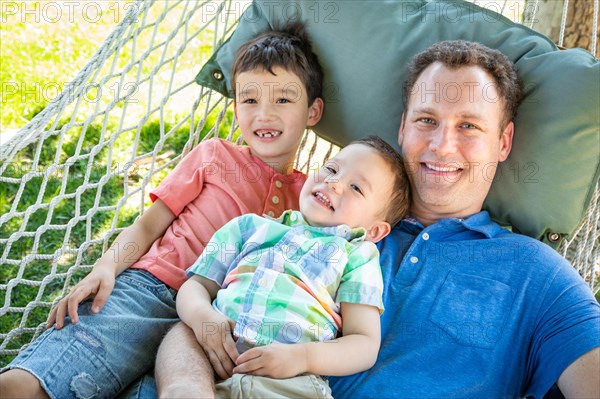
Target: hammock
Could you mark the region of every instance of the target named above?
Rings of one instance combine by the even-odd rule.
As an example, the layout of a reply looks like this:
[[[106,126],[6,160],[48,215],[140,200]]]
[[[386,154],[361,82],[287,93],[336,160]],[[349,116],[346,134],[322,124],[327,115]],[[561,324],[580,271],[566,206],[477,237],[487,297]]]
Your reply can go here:
[[[0,295],[5,296],[0,312],[0,366],[5,364],[44,330],[44,323],[51,307],[86,273],[124,227],[130,224],[150,203],[147,195],[173,167],[201,140],[218,137],[241,142],[233,116],[231,101],[212,91],[194,84],[194,78],[199,68],[231,33],[248,2],[183,0],[177,1],[139,0],[127,7],[127,13],[110,34],[95,55],[64,90],[0,149],[0,180],[3,200],[10,209],[0,216]],[[572,240],[563,242],[558,251],[568,258],[596,293],[600,270],[598,237],[600,228],[599,190],[597,186],[588,211]],[[313,163],[328,157],[338,149],[307,130],[298,158],[297,168],[306,172]],[[564,13],[561,26],[561,44],[567,17]],[[596,36],[592,35],[592,52],[596,53]],[[594,0],[594,13],[598,16],[598,0]],[[535,9],[528,21],[535,21]],[[592,31],[597,33],[597,18]]]

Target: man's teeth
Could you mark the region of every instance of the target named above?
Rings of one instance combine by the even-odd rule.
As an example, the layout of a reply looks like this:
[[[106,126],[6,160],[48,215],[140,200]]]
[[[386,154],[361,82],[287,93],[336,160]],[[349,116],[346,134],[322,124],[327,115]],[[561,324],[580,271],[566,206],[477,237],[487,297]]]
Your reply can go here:
[[[280,131],[256,131],[255,134],[261,138],[271,138],[276,137],[282,134],[282,132]]]
[[[438,166],[426,163],[425,165],[430,169],[441,172],[455,172],[459,170],[459,168],[458,167],[454,167],[444,166],[446,167]]]
[[[334,209],[330,201],[325,195],[320,192],[316,192],[314,195],[315,197],[331,209],[334,210]]]

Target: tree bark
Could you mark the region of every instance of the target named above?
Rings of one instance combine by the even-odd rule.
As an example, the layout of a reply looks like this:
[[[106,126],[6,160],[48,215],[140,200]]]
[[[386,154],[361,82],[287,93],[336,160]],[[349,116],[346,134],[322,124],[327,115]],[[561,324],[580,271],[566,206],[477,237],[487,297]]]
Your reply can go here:
[[[597,42],[595,56],[600,58],[600,34],[597,27],[593,33],[594,0],[569,0],[563,43],[563,47],[569,48],[576,47],[580,47],[592,52],[592,38],[595,34]],[[564,0],[538,0],[537,4],[538,8],[533,21],[533,29],[549,37],[556,43],[560,44],[560,36],[561,22],[564,5]],[[523,15],[523,22],[527,25],[531,20],[535,4],[535,0],[527,0]],[[600,6],[599,9],[595,10],[600,20]]]

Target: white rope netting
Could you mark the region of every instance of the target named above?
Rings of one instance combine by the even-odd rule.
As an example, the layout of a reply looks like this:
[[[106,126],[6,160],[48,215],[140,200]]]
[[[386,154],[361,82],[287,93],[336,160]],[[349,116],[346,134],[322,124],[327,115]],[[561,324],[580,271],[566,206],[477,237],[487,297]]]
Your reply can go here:
[[[4,365],[26,345],[41,333],[50,308],[79,279],[86,274],[120,231],[132,222],[149,204],[148,193],[199,141],[216,136],[235,141],[239,139],[229,100],[194,83],[194,77],[213,52],[232,32],[248,1],[138,0],[127,7],[127,14],[114,29],[94,56],[65,89],[7,143],[0,147],[0,182],[5,211],[0,217],[0,297],[4,298],[0,313],[0,365]],[[562,245],[560,251],[567,256],[595,290],[600,270],[598,188],[596,195],[576,238]],[[307,172],[313,156],[319,162],[338,149],[308,133],[299,160],[299,168]]]

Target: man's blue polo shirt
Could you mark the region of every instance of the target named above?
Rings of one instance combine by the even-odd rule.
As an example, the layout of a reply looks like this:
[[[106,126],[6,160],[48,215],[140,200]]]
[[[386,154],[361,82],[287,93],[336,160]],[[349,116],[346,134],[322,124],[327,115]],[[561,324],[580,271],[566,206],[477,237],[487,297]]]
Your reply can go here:
[[[507,231],[491,221],[487,212],[481,212],[467,219],[446,219],[425,228],[413,220],[403,220],[380,245],[382,270],[384,278],[384,312],[381,319],[383,340],[377,362],[371,370],[347,377],[329,377],[335,399],[388,398],[497,398],[526,396],[543,397],[567,366],[581,355],[600,345],[600,308],[587,285],[569,263],[552,249],[539,241]]]

